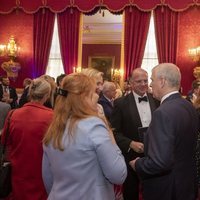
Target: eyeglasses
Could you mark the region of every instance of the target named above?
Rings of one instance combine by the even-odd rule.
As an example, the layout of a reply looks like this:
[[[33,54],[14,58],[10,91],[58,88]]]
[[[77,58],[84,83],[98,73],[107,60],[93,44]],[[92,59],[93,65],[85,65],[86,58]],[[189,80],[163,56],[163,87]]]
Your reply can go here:
[[[148,80],[134,80],[135,83],[140,84],[148,84]]]

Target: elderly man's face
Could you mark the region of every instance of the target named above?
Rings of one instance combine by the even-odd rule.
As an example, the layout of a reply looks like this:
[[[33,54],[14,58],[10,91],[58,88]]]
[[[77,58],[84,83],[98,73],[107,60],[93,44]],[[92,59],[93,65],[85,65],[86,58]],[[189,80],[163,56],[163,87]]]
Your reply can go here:
[[[153,97],[159,100],[161,100],[162,96],[161,98],[161,87],[162,81],[161,83],[161,78],[158,78],[156,72],[156,70],[153,70],[152,73],[151,78],[151,82],[150,86],[152,89],[152,91]]]
[[[136,73],[132,76],[131,85],[131,86],[134,92],[139,95],[142,96],[148,91],[148,76],[146,72],[142,71],[137,71],[139,72],[134,72]]]
[[[116,92],[116,86],[114,85],[111,87],[110,87],[106,94],[108,98],[113,99],[115,98]]]

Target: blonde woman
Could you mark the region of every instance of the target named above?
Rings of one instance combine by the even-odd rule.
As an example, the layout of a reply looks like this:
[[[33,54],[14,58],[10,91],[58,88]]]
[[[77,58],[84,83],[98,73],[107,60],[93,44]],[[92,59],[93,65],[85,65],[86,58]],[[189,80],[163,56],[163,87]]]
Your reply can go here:
[[[91,78],[95,79],[96,84],[97,88],[96,86],[96,92],[98,95],[102,92],[103,86],[103,72],[101,72],[93,68],[85,68],[84,70],[83,68],[81,73],[85,74],[86,75]]]
[[[67,75],[63,80],[59,92],[59,96],[57,97],[54,112],[54,118],[43,140],[44,144],[43,167],[43,178],[48,195],[49,193],[48,200],[64,200],[68,199],[79,200],[114,200],[115,198],[112,184],[121,184],[125,180],[127,173],[125,162],[121,152],[115,142],[113,135],[104,119],[98,116],[97,105],[98,96],[96,92],[96,87],[95,80],[81,73]]]
[[[103,89],[103,72],[101,72],[93,68],[84,68],[86,69],[82,69],[82,72],[80,72],[88,76],[89,77],[94,79],[96,84],[96,92],[99,96],[100,95]],[[97,106],[98,112],[100,116],[105,117],[105,115],[102,105],[98,103]]]
[[[23,107],[15,110],[11,117],[10,123],[8,145],[9,150],[8,157],[11,162],[12,166],[12,191],[11,195],[9,199],[20,200],[47,200],[47,194],[43,183],[42,176],[42,154],[43,156],[42,141],[43,137],[46,132],[51,121],[53,116],[53,111],[43,105],[49,97],[51,89],[50,84],[43,79],[39,78],[32,81],[29,91],[30,95],[30,102],[26,103]],[[6,121],[5,127],[2,133],[2,142],[4,142],[7,124]]]
[[[82,70],[82,73],[86,75],[91,78],[94,78],[96,83],[96,93],[101,96],[100,97],[98,100],[99,102],[100,100],[103,95],[103,83],[104,85],[103,76],[103,72],[101,72],[93,68],[86,68]],[[121,189],[122,191],[121,186],[114,185],[115,200],[119,200],[123,199],[121,198],[122,194]],[[97,103],[97,107],[99,116],[100,116],[104,118],[106,118],[106,112],[104,110],[103,106],[99,103]],[[107,119],[109,119],[108,117]]]
[[[51,90],[50,95],[48,100],[47,98],[47,100],[44,104],[46,107],[53,108],[54,106],[55,93],[56,89],[56,85],[55,81],[51,76],[47,75],[43,75],[39,77],[45,80],[49,83],[51,87]]]

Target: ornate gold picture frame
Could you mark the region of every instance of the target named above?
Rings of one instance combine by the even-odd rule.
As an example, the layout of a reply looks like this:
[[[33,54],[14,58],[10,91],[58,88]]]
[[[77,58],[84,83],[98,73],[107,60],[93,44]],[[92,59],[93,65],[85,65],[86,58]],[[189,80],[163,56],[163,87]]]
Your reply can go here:
[[[88,68],[89,67],[94,68],[104,73],[104,79],[107,80],[111,80],[111,69],[114,68],[115,57],[113,56],[89,56]]]

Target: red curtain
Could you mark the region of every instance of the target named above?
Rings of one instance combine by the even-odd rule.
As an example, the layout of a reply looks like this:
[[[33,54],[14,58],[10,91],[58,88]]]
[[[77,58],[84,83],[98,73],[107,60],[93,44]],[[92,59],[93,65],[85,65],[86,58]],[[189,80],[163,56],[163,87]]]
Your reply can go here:
[[[141,65],[144,53],[146,41],[147,39],[147,35],[149,27],[151,12],[143,12],[134,7],[129,7],[131,8],[125,8],[125,24],[124,47],[124,51],[125,67],[124,65],[125,71],[125,76],[126,80],[131,74],[133,69],[138,68],[136,67],[141,67]]]
[[[159,63],[168,62],[176,64],[177,62],[177,53],[178,33],[178,21],[179,13],[171,10],[167,7],[157,7],[154,11],[154,18],[155,26],[156,40],[158,57]]]
[[[62,61],[63,61],[64,69],[65,73],[68,74],[73,72],[73,67],[77,67],[78,61],[78,48],[80,20],[80,13],[81,12],[76,9],[69,8],[63,12],[58,14],[58,28],[60,44]]]
[[[117,12],[122,10],[127,6],[137,6],[140,10],[147,11],[154,9],[156,8],[154,7],[161,5],[165,5],[169,6],[172,10],[182,11],[188,9],[188,7],[191,7],[195,5],[200,5],[200,0],[84,0],[31,0],[0,0],[0,13],[5,14],[11,13],[13,9],[18,8],[22,9],[23,10],[27,13],[32,13],[30,14],[37,12],[38,9],[43,7],[47,7],[53,12],[57,13],[61,12],[67,8],[73,7],[78,9],[83,12],[90,12],[97,7],[102,6],[100,7],[105,7],[110,10],[113,11]]]
[[[38,77],[44,74],[45,74],[49,56],[52,38],[53,34],[53,30],[55,18],[55,14],[50,11],[51,10],[46,9],[42,8],[44,9],[40,9],[37,13],[34,14],[34,27],[33,31],[34,49],[34,71],[33,75],[34,77]]]

